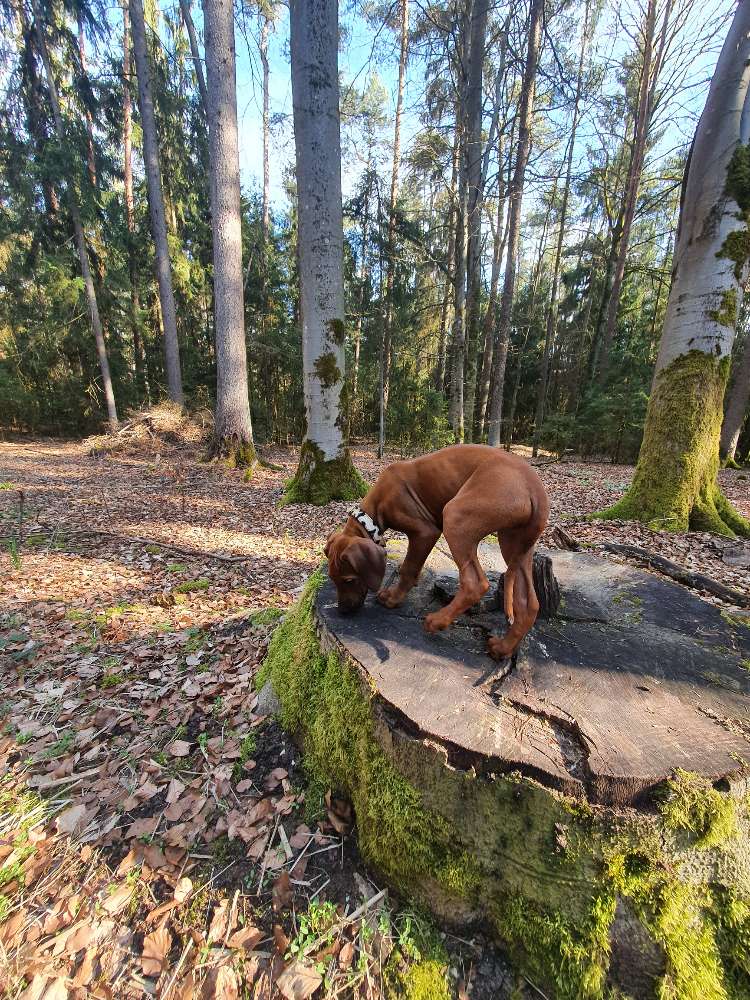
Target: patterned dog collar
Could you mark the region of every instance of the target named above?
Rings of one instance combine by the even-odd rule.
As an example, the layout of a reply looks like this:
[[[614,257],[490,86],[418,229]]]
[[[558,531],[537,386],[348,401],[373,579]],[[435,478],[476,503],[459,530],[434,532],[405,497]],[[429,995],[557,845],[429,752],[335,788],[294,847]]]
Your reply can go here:
[[[357,507],[350,512],[350,516],[354,518],[364,529],[370,538],[378,545],[385,547],[385,543],[383,539],[383,533],[379,527],[370,516]]]

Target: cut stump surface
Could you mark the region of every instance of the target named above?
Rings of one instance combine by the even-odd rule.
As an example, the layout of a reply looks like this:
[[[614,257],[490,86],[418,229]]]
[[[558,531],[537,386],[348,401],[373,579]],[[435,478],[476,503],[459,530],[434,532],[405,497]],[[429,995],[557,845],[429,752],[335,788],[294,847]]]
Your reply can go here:
[[[338,612],[334,586],[328,580],[317,596],[316,615],[324,642],[346,653],[368,676],[384,708],[401,730],[433,740],[444,748],[450,764],[482,774],[519,772],[557,790],[604,805],[629,805],[680,769],[731,785],[742,781],[750,754],[750,616],[729,616],[680,586],[643,571],[582,552],[550,552],[563,599],[556,617],[538,621],[521,648],[515,664],[496,682],[491,694],[475,685],[492,664],[486,652],[487,634],[504,630],[500,576],[505,568],[497,545],[483,544],[479,558],[494,585],[485,599],[444,633],[429,636],[421,626],[424,616],[448,601],[456,586],[456,569],[441,541],[433,553],[419,583],[402,607],[389,611],[370,598],[360,612],[345,617]],[[390,541],[388,576],[395,573],[403,546]]]

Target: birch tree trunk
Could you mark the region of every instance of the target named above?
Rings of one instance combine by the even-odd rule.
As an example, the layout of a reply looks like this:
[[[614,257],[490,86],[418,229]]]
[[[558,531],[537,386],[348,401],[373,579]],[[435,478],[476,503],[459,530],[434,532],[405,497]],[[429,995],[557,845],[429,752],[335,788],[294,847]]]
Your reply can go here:
[[[470,441],[472,437],[474,406],[477,376],[477,357],[479,334],[479,307],[481,276],[481,224],[484,193],[483,176],[484,149],[482,140],[483,76],[489,0],[474,0],[472,7],[467,93],[466,97],[467,129],[465,152],[467,163],[467,246],[466,275],[467,279],[464,389],[464,437]]]
[[[342,210],[338,67],[338,0],[290,0],[290,40],[298,205],[298,247],[306,435],[303,443],[298,468],[285,493],[284,502],[305,502],[323,505],[333,499],[354,499],[362,495],[367,487],[353,466],[345,440],[346,414],[344,359],[343,214]]]
[[[408,47],[409,0],[400,0],[401,5],[399,70],[394,129],[394,138],[387,241],[387,262],[385,314],[383,328],[383,340],[381,350],[381,383],[378,458],[383,456],[385,433],[385,417],[387,410],[389,397],[392,342],[394,280],[395,276],[395,246],[396,204],[398,196],[399,174],[401,151],[401,125]]]
[[[179,344],[177,333],[176,315],[161,176],[152,89],[150,60],[148,54],[142,0],[129,0],[133,44],[136,66],[143,139],[143,153],[147,184],[152,233],[155,247],[155,267],[158,284],[164,335],[165,365],[170,398],[180,406],[184,401],[181,376]]]
[[[671,287],[637,468],[631,487],[621,501],[598,516],[642,520],[654,528],[670,530],[709,530],[725,535],[750,535],[750,523],[740,516],[722,494],[717,482],[723,402],[737,320],[749,271],[750,243],[750,115],[750,2],[740,2],[720,55],[686,169]]]
[[[68,205],[74,232],[74,236],[97,352],[110,429],[115,430],[119,424],[107,353],[95,289],[89,262],[80,210],[76,196],[74,183],[70,180],[67,186]],[[36,34],[46,78],[57,138],[63,148],[66,144],[66,135],[58,93],[44,31],[43,22],[38,0],[31,0]]]
[[[214,307],[217,374],[217,399],[214,434],[214,451],[229,460],[231,465],[252,468],[256,461],[249,404],[246,346],[245,341],[237,110],[235,42],[232,0],[203,0],[204,34],[208,88],[208,113],[214,273]]]
[[[573,108],[573,112],[566,159],[565,178],[560,210],[560,218],[551,285],[549,307],[547,311],[541,373],[537,393],[532,450],[532,456],[537,457],[540,432],[544,419],[548,384],[550,355],[557,331],[558,297],[563,245],[567,222],[567,212],[571,182],[573,157],[578,126],[583,79],[584,62],[587,49],[590,0],[586,0],[582,32],[581,45]]]
[[[736,465],[736,453],[741,431],[750,405],[750,334],[746,334],[745,339],[733,369],[726,410],[722,426],[720,445],[720,456],[728,466]]]
[[[519,120],[515,167],[509,197],[508,235],[505,272],[498,323],[496,329],[493,356],[493,381],[488,420],[488,443],[498,448],[501,444],[501,421],[512,306],[515,287],[516,261],[519,241],[522,200],[525,175],[531,144],[531,121],[534,103],[536,74],[540,48],[544,0],[531,0],[527,51],[519,104]]]
[[[148,392],[144,362],[140,323],[140,304],[138,282],[138,267],[135,246],[135,209],[132,164],[132,119],[130,31],[128,4],[127,0],[122,0],[123,26],[123,57],[122,76],[123,98],[123,163],[125,208],[126,212],[128,263],[130,290],[130,318],[136,376],[136,383],[139,401],[148,398]]]

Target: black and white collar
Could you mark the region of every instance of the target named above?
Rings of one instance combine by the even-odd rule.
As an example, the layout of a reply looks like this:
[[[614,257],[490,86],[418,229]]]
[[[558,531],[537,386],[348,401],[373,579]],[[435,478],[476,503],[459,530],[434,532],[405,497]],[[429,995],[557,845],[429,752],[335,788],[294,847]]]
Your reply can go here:
[[[383,539],[383,532],[370,516],[358,507],[356,507],[350,512],[350,516],[356,520],[366,532],[369,537],[378,545],[385,547],[385,543]]]

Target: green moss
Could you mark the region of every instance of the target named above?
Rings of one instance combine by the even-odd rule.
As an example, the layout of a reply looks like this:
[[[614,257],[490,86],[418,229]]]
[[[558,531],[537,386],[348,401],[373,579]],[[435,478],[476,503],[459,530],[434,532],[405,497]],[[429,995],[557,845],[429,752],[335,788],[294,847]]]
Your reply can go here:
[[[451,1000],[452,994],[449,987],[446,975],[446,965],[434,960],[427,960],[409,966],[407,970],[398,976],[398,984],[391,994],[407,1000]]]
[[[707,779],[678,769],[673,777],[667,784],[666,796],[661,804],[661,813],[666,827],[672,831],[689,831],[695,838],[695,847],[704,849],[720,845],[737,834],[737,819],[735,802],[715,789]]]
[[[319,356],[316,360],[313,366],[315,373],[324,389],[330,388],[341,380],[342,374],[337,362],[336,355],[332,352],[328,352]]]
[[[174,592],[183,594],[193,592],[206,590],[210,585],[210,581],[206,578],[198,578],[198,579],[181,583],[173,588]]]
[[[227,468],[241,468],[251,472],[257,463],[257,455],[253,441],[245,439],[235,433],[215,437],[212,447],[212,456],[223,460]]]
[[[746,229],[732,231],[727,237],[715,257],[729,259],[734,262],[734,276],[740,282],[744,270],[750,256],[750,232]]]
[[[332,339],[337,345],[342,346],[345,341],[345,324],[343,320],[339,318],[333,318],[328,323],[330,334]]]
[[[437,881],[449,892],[464,899],[472,898],[480,884],[482,875],[481,868],[475,858],[464,851],[460,856],[448,858],[441,868],[436,873]]]
[[[333,500],[353,500],[361,498],[367,490],[367,485],[353,465],[347,449],[339,457],[326,461],[321,449],[308,439],[302,446],[298,468],[294,477],[288,482],[281,502],[282,506],[294,503],[309,503],[319,506],[325,505]]]
[[[556,996],[568,1000],[581,1000],[601,997],[605,984],[609,950],[609,929],[614,916],[616,900],[613,896],[603,895],[595,899],[587,918],[576,924],[557,911],[532,903],[523,895],[515,894],[507,897],[493,908],[492,918],[502,937],[514,943],[513,952],[515,959],[528,971],[531,978],[554,986]]]
[[[717,945],[723,960],[726,972],[725,978],[732,998],[744,998],[750,996],[750,903],[735,896],[733,892],[726,889],[718,889],[713,892],[713,911]]]
[[[334,654],[321,652],[311,613],[313,600],[325,577],[320,570],[311,579],[300,602],[275,633],[257,683],[261,687],[269,678],[282,701],[281,721],[285,728],[304,737],[304,765],[315,783],[348,794],[355,805],[362,856],[405,889],[414,875],[438,871],[451,863],[461,866],[461,856],[451,849],[448,825],[439,817],[423,808],[418,792],[399,775],[374,738],[369,699],[354,671]]]
[[[735,288],[730,288],[723,291],[721,295],[720,306],[716,309],[711,309],[707,311],[708,318],[715,322],[730,329],[734,329],[736,325],[738,313],[737,300],[737,293]]]
[[[617,906],[622,900],[663,959],[663,972],[652,1000],[746,1000],[744,959],[750,906],[737,885],[750,886],[750,866],[746,861],[747,819],[737,806],[702,780],[679,772],[668,788],[657,815],[607,810],[557,794],[516,773],[487,780],[448,766],[420,740],[403,737],[383,723],[374,693],[351,662],[321,648],[313,614],[314,597],[325,578],[322,570],[313,575],[301,599],[275,632],[257,684],[271,680],[281,700],[281,722],[299,738],[311,784],[307,798],[334,788],[353,802],[362,857],[393,885],[447,917],[478,911],[485,915],[521,970],[553,1000],[602,1000],[607,994],[611,934]],[[408,945],[412,934],[404,932],[389,978],[392,996],[441,997],[444,956]]]
[[[638,465],[631,487],[620,501],[593,517],[644,521],[655,530],[705,530],[728,536],[743,535],[750,537],[750,523],[737,513],[721,492],[717,479],[719,464],[719,441],[723,412],[723,399],[729,367],[729,358],[719,359],[700,351],[694,350],[676,359],[657,375],[651,396]]]
[[[728,166],[725,187],[725,192],[735,200],[743,213],[750,211],[750,144],[746,145],[738,144],[731,158]]]
[[[276,623],[284,616],[285,610],[281,608],[270,606],[252,614],[251,621],[254,626],[264,626]]]

